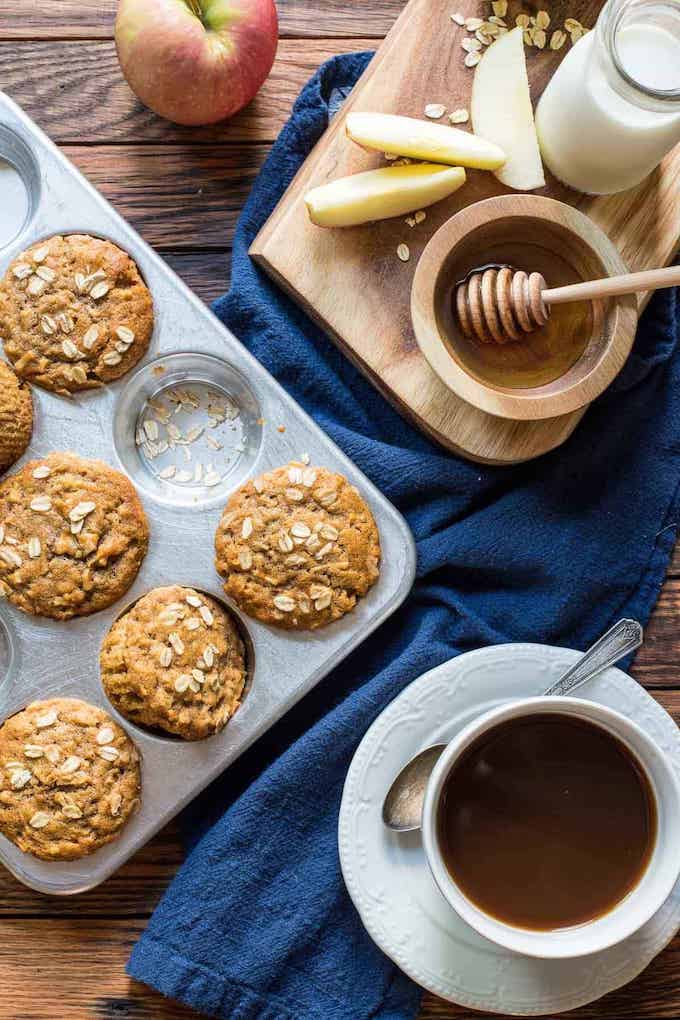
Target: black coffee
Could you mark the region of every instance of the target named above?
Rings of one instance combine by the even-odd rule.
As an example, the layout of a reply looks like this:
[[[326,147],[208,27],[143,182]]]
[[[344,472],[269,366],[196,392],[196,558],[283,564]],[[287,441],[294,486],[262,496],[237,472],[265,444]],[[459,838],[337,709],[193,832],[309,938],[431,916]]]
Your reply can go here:
[[[635,886],[650,860],[656,837],[656,808],[649,782],[639,763],[621,742],[597,725],[566,715],[546,713],[507,721],[485,733],[465,751],[446,780],[437,818],[438,837],[442,856],[451,875],[464,894],[482,910],[507,924],[544,931],[585,923],[607,913]]]

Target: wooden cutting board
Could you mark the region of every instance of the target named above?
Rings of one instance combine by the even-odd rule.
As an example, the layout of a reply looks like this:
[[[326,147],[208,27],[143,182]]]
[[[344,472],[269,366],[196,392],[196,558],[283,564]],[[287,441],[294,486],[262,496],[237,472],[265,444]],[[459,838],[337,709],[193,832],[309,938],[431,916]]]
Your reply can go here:
[[[461,42],[468,34],[449,17],[458,10],[466,17],[489,15],[491,8],[486,0],[410,0],[346,103],[305,162],[250,249],[252,257],[319,323],[398,410],[445,447],[476,461],[507,465],[531,459],[563,443],[587,409],[544,421],[516,422],[496,418],[472,407],[447,389],[427,364],[416,343],[409,314],[411,284],[417,261],[427,241],[444,221],[465,206],[493,195],[509,193],[490,173],[468,171],[468,183],[453,196],[428,209],[426,221],[411,229],[403,217],[345,230],[325,230],[310,224],[302,198],[309,188],[348,174],[385,164],[380,154],[366,152],[346,138],[343,121],[350,110],[389,112],[421,117],[427,103],[443,103],[448,111],[469,106],[473,71],[464,66]],[[590,198],[568,189],[552,178],[537,194],[544,194],[580,207],[608,233],[632,271],[669,264],[680,242],[680,205],[677,188],[680,171],[680,144],[639,188],[614,196]],[[534,104],[570,43],[560,52],[527,50],[527,61]],[[559,2],[548,5],[553,28],[562,27],[565,17],[575,17],[588,27],[594,25],[601,3],[582,1],[569,8]],[[521,10],[533,14],[541,5],[521,5],[511,0],[507,20],[510,25]],[[411,259],[403,264],[395,253],[400,241],[409,244]]]

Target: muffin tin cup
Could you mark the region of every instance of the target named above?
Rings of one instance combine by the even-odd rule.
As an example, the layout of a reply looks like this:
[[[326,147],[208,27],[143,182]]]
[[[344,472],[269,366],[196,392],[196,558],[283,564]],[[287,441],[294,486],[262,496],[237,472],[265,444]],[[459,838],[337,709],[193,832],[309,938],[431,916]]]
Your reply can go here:
[[[403,601],[414,579],[415,555],[412,537],[404,519],[249,353],[101,197],[14,103],[0,92],[0,159],[13,159],[3,147],[5,138],[18,138],[27,159],[19,165],[32,201],[30,219],[15,240],[0,249],[0,275],[23,248],[56,233],[86,233],[110,239],[133,257],[154,298],[155,325],[149,351],[137,368],[114,384],[67,399],[34,387],[35,423],[32,444],[15,467],[56,450],[71,450],[84,457],[101,459],[130,475],[143,502],[151,532],[149,550],[132,588],[111,607],[94,615],[62,622],[27,615],[0,601],[0,681],[0,721],[34,700],[54,696],[79,697],[108,711],[134,740],[142,756],[142,805],[114,842],[75,862],[45,862],[24,853],[0,835],[0,860],[22,882],[42,892],[65,895],[87,890],[106,879],[377,627]],[[226,600],[214,564],[214,534],[228,495],[249,478],[307,454],[311,462],[341,472],[359,489],[375,517],[380,532],[382,562],[379,580],[351,613],[327,627],[311,632],[283,631],[248,618]],[[104,694],[99,669],[99,649],[114,620],[133,602],[154,587],[170,584],[198,588],[232,609],[243,632],[249,656],[248,690],[240,708],[221,732],[202,741],[188,742],[142,729],[120,716]],[[135,440],[145,403],[167,388],[194,384],[217,388],[240,407],[233,449],[212,451],[213,466],[220,464],[220,481],[214,486],[166,484]]]

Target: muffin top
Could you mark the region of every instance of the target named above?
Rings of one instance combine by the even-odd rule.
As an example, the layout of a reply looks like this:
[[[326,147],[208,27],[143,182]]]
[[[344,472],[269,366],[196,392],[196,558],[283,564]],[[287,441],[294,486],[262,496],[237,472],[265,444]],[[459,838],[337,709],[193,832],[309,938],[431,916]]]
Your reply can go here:
[[[10,366],[0,359],[0,473],[13,464],[24,452],[30,442],[33,426],[33,404],[29,386],[18,378]]]
[[[230,497],[216,532],[216,569],[225,578],[224,591],[246,612],[264,622],[291,629],[313,629],[329,623],[350,611],[375,582],[379,573],[380,549],[378,532],[373,516],[356,488],[341,475],[327,469],[292,462],[246,483]]]
[[[76,699],[55,698],[32,703],[22,711],[6,720],[0,728],[0,831],[23,851],[45,860],[72,860],[89,854],[115,838],[140,801],[140,772],[138,751],[121,727],[99,708]]]
[[[55,453],[41,459],[27,462],[20,471],[0,482],[0,591],[11,603],[27,613],[63,620],[99,611],[115,602],[134,581],[148,547],[148,527],[145,513],[135,490],[128,478],[101,461],[83,459],[72,453]]]
[[[151,296],[130,256],[111,242],[86,235],[54,235],[33,245],[13,260],[0,286],[0,333],[4,338],[5,352],[12,362],[18,375],[50,390],[63,394],[94,388],[119,378],[135,365],[148,349],[153,327],[153,308]]]
[[[151,590],[114,623],[102,646],[101,670],[104,687],[110,700],[125,717],[139,724],[163,730],[189,740],[201,739],[218,732],[238,708],[245,681],[245,657],[243,643],[231,615],[215,600],[193,589],[174,585]]]

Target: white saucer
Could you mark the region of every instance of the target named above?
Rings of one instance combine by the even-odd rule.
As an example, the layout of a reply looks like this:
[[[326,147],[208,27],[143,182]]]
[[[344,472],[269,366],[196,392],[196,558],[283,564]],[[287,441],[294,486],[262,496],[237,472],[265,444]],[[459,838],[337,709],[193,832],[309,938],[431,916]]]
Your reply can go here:
[[[346,779],[339,820],[339,850],[346,886],[366,928],[376,943],[402,970],[430,992],[468,1008],[519,1015],[534,1015],[570,1010],[590,1002],[634,979],[680,929],[680,880],[661,910],[637,934],[605,952],[568,961],[531,959],[501,949],[475,933],[448,906],[436,888],[425,861],[419,833],[398,834],[387,831],[381,821],[381,803],[395,775],[414,754],[432,744],[445,741],[478,714],[509,699],[542,694],[578,656],[578,652],[544,645],[519,644],[496,646],[461,655],[419,677],[387,707],[367,732],[353,759]],[[639,684],[620,670],[611,669],[576,693],[624,713],[651,735],[680,769],[680,731],[670,716]]]

